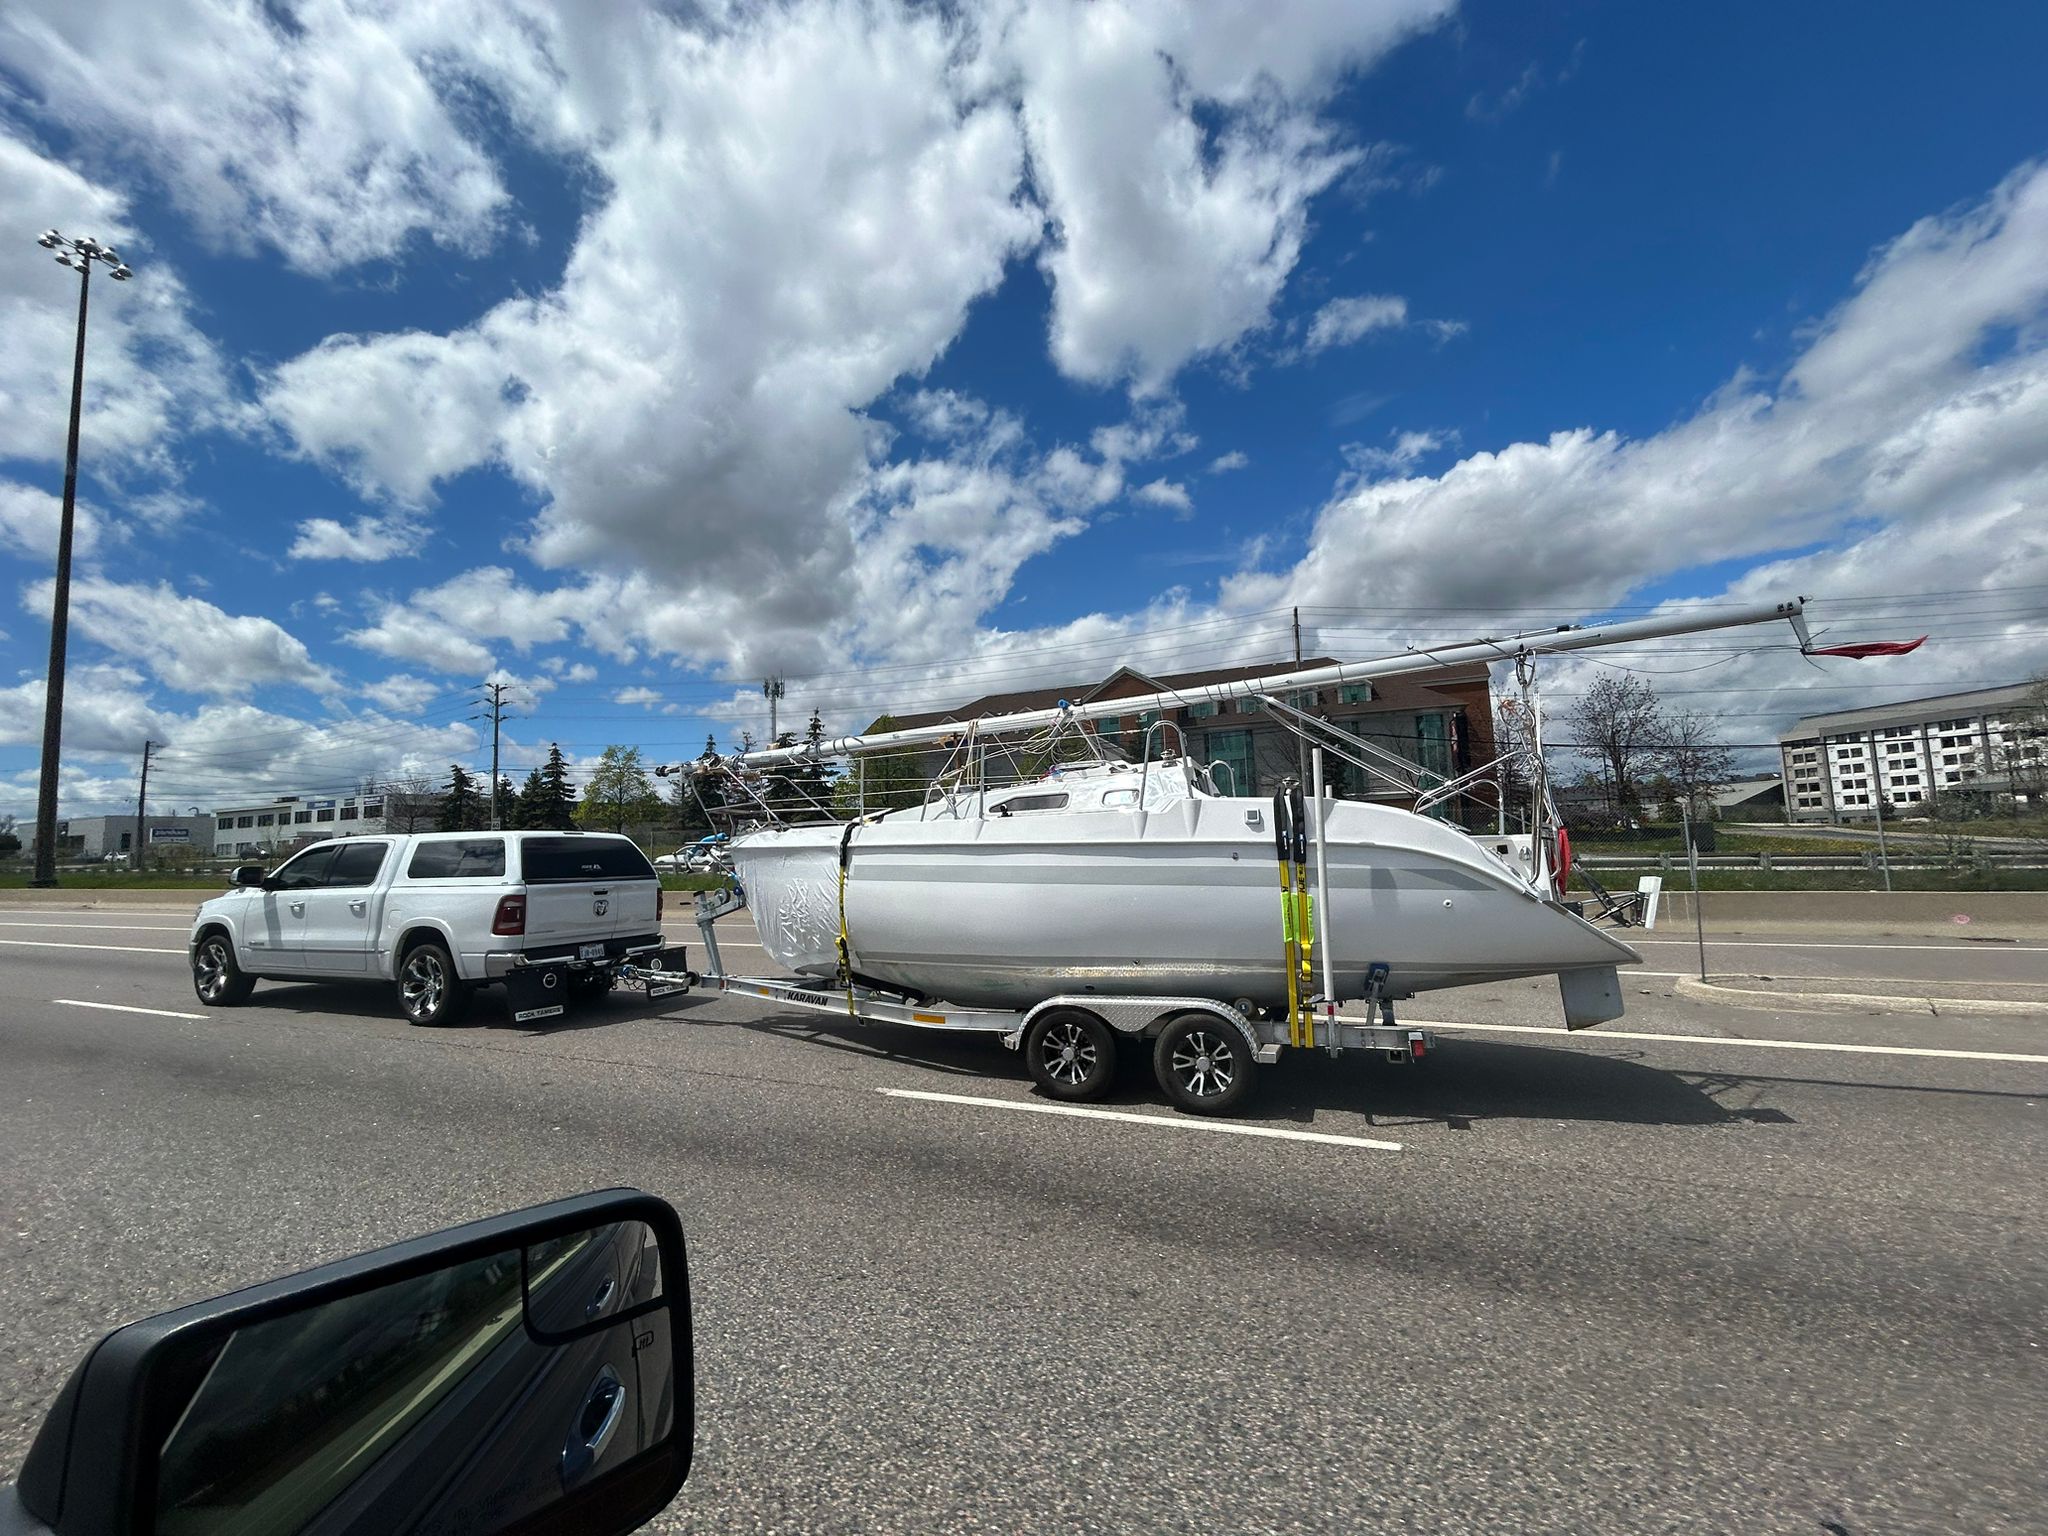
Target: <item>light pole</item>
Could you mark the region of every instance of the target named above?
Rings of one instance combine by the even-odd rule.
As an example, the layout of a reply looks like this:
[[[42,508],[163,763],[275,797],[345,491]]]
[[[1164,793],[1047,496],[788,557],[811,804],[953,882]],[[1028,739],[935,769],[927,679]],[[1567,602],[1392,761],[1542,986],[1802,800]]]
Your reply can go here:
[[[81,281],[64,485],[55,577],[40,782],[38,794],[34,868],[29,884],[47,888],[57,884],[55,869],[58,786],[76,481],[90,275],[95,262],[105,263],[113,280],[124,281],[133,274],[114,251],[90,237],[68,238],[49,228],[38,239],[43,248],[58,251],[55,261],[78,272]]]

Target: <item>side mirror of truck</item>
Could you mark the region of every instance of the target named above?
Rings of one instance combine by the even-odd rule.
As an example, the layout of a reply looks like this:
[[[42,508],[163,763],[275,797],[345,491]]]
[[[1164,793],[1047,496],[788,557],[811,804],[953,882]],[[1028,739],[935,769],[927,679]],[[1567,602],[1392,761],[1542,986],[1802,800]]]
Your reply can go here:
[[[263,866],[254,864],[236,867],[232,877],[232,884],[238,888],[260,888],[264,885],[267,873]]]
[[[15,1488],[0,1487],[0,1532],[88,1536],[133,1532],[457,1530],[487,1536],[628,1533],[658,1514],[685,1482],[694,1442],[694,1386],[686,1261],[680,1220],[665,1200],[616,1189],[469,1224],[131,1324],[105,1337],[75,1370],[38,1434]]]

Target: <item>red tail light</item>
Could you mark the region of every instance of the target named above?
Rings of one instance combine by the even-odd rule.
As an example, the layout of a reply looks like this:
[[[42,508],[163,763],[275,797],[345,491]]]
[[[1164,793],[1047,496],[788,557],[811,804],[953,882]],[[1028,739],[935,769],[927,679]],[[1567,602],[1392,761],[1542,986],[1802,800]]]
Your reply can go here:
[[[522,894],[503,896],[497,906],[491,929],[492,935],[505,936],[519,936],[525,933],[526,897]]]

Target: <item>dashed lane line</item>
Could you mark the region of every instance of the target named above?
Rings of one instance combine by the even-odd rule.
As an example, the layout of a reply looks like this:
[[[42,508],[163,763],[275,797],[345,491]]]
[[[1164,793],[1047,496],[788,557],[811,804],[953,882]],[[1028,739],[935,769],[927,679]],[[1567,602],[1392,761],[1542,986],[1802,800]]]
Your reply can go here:
[[[1596,1043],[1607,1039],[1717,1046],[2037,1064],[2048,1064],[2048,1054],[1997,1052],[1939,1048],[1872,1045],[1602,1030],[1568,1032],[1559,1027],[1415,1020],[1402,1020],[1405,1026],[1423,1030],[1489,1032],[1542,1035],[1561,1041]],[[1346,1022],[1368,1024],[1374,1021],[1367,1018],[1339,1015]]]
[[[1391,1152],[1402,1151],[1402,1143],[1333,1134],[1242,1124],[1183,1116],[1169,1117],[1057,1104],[1051,1104],[903,1089],[885,1088],[876,1091],[891,1097],[938,1103],[1142,1125],[1156,1128],[1201,1131],[1222,1134],[1333,1145]]]
[[[140,946],[115,945],[12,939],[0,939],[0,945],[15,947],[40,947],[113,952],[148,953],[184,955],[187,951],[184,946],[173,948]]]
[[[51,1000],[57,1004],[85,1008],[188,1020],[203,1020],[207,1015],[169,1010],[82,1000],[57,998]]]

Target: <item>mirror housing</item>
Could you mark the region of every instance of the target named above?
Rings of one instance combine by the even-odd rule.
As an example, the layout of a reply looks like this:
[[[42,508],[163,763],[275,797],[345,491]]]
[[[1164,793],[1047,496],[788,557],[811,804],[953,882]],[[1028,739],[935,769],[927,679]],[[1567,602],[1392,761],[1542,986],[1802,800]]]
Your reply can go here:
[[[70,1376],[33,1444],[14,1489],[0,1488],[0,1532],[81,1536],[198,1532],[249,1518],[269,1498],[266,1528],[379,1531],[454,1526],[485,1536],[602,1536],[634,1530],[671,1502],[688,1473],[694,1441],[694,1384],[686,1259],[681,1222],[665,1200],[627,1188],[584,1195],[447,1230],[133,1323],[104,1337]],[[327,1482],[306,1505],[307,1469],[325,1455]],[[287,1523],[273,1496],[280,1490],[301,1501]],[[338,1460],[331,1452],[354,1436],[354,1453]]]
[[[264,888],[267,884],[267,873],[263,866],[256,864],[237,866],[232,877],[232,885],[237,888]]]

